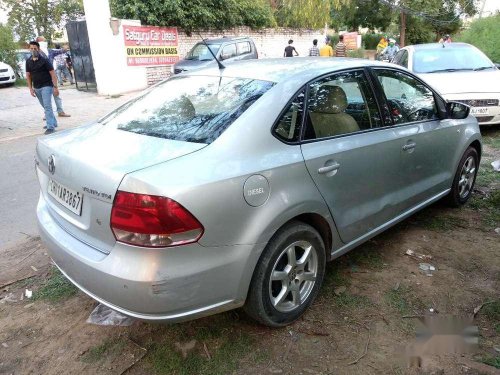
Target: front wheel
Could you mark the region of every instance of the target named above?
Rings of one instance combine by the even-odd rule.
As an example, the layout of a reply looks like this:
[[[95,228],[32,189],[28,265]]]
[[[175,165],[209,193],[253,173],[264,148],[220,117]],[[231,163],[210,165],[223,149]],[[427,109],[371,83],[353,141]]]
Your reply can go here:
[[[267,245],[254,272],[247,300],[244,309],[248,315],[263,324],[274,327],[279,327],[287,325],[299,318],[311,304],[318,294],[323,279],[325,268],[325,248],[322,238],[314,228],[301,222],[291,222],[279,230]]]
[[[479,165],[479,158],[478,153],[475,148],[469,147],[464,154],[461,159],[457,169],[450,193],[447,198],[448,203],[452,206],[457,207],[466,203],[472,194],[475,181]]]

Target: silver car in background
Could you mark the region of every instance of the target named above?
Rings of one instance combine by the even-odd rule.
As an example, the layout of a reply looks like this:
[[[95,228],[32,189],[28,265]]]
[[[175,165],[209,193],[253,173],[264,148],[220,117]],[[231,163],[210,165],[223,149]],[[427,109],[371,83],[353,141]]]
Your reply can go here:
[[[42,188],[37,210],[40,233],[58,267],[82,292],[124,314],[146,320],[173,322],[192,319],[243,306],[248,315],[268,326],[284,326],[301,316],[319,292],[327,263],[442,197],[457,207],[467,201],[472,192],[481,152],[481,139],[477,122],[465,104],[445,102],[431,87],[410,72],[390,64],[353,59],[298,58],[259,60],[231,64],[222,70],[211,68],[172,77],[150,89],[93,124],[40,138],[36,150],[36,172]]]

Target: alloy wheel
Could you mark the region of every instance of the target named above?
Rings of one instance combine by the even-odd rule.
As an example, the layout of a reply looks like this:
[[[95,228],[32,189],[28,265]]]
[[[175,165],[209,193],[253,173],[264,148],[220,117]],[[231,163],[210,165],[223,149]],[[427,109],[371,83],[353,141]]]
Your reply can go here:
[[[296,241],[284,249],[278,257],[272,269],[269,284],[269,295],[272,306],[277,310],[281,312],[289,312],[294,310],[301,306],[307,300],[313,289],[316,281],[318,270],[318,258],[317,251],[313,245],[307,241]]]
[[[475,176],[476,168],[476,164],[474,156],[469,156],[463,164],[458,183],[459,191],[459,195],[461,199],[465,198],[469,195],[472,188]]]

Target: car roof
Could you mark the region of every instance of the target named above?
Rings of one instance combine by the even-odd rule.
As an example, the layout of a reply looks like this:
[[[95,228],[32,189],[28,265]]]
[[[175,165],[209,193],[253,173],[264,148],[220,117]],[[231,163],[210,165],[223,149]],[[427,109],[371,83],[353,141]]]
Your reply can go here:
[[[453,42],[451,43],[435,43],[419,44],[407,46],[409,48],[411,48],[415,50],[422,50],[437,49],[441,49],[445,48],[448,49],[453,48],[451,49],[465,48],[469,48],[473,47],[470,44],[458,42]]]
[[[395,65],[367,59],[345,58],[303,57],[295,57],[293,58],[282,58],[260,59],[244,60],[225,64],[226,68],[221,71],[215,66],[197,70],[190,72],[184,74],[191,75],[218,75],[229,77],[247,78],[274,82],[278,83],[290,79],[294,79],[307,82],[316,77],[330,72],[354,68],[373,66],[400,68]]]
[[[204,41],[208,44],[220,44],[235,41],[244,40],[248,40],[251,38],[247,37],[222,37],[224,38],[208,39],[204,39]],[[203,43],[203,41],[198,42],[201,43]]]

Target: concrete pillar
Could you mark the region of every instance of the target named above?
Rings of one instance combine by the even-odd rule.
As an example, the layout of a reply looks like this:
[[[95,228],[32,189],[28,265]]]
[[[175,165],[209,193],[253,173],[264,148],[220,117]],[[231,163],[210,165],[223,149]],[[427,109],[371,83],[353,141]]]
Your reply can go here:
[[[110,23],[111,16],[109,2],[108,0],[83,0],[89,38],[97,85],[97,90],[100,95],[113,95],[143,89],[147,87],[146,67],[127,67],[126,54],[124,43],[122,24],[140,25],[140,21],[128,20],[120,20],[119,33],[114,36]]]

